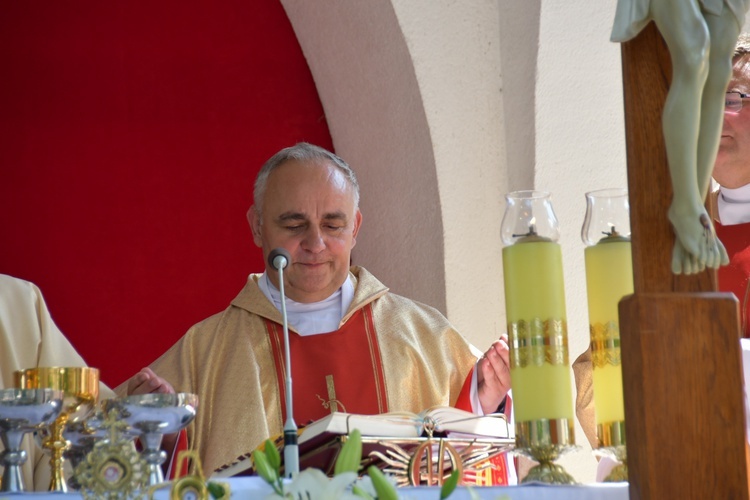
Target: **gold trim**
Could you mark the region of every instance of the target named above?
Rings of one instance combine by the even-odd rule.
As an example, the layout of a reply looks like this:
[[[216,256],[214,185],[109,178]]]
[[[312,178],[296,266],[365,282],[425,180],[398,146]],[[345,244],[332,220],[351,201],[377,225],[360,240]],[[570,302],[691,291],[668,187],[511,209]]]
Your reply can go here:
[[[602,448],[620,446],[626,446],[625,421],[615,421],[613,422],[607,422],[599,424],[597,426],[598,448]]]
[[[209,495],[205,479],[203,473],[201,460],[196,450],[185,450],[180,452],[177,459],[176,472],[175,477],[179,478],[172,483],[170,490],[170,500],[181,500],[185,499],[208,500]],[[183,466],[187,460],[192,460],[195,470],[194,474],[182,475]]]
[[[621,362],[620,335],[619,324],[615,321],[610,321],[605,324],[599,323],[590,326],[591,352],[591,357],[594,368],[602,368],[609,364],[613,366],[620,366]]]
[[[187,499],[208,500],[209,496],[208,490],[206,484],[202,479],[194,476],[185,476],[174,482],[170,491],[170,500],[182,500]]]
[[[51,388],[60,390],[66,393],[66,396],[73,395],[88,402],[97,402],[99,394],[99,369],[90,367],[39,367],[20,370],[14,372],[15,383],[16,387],[29,389],[38,388]]]
[[[326,375],[326,381],[328,397],[328,404],[330,405],[330,409],[331,413],[338,412],[338,405],[337,403],[335,387],[333,375]]]
[[[524,455],[540,463],[531,468],[522,482],[541,482],[549,484],[576,484],[575,479],[560,466],[553,463],[561,454],[574,449],[574,425],[572,419],[541,419],[537,420],[516,423],[516,452]]]
[[[529,449],[537,448],[564,447],[574,445],[574,424],[572,419],[541,419],[532,421],[516,422],[516,448]]]
[[[270,330],[271,341],[274,345],[275,349],[272,348],[272,353],[277,353],[274,361],[277,374],[277,380],[280,379],[279,396],[280,394],[279,405],[280,408],[286,392],[286,371],[284,351],[283,333],[275,323],[267,322],[267,326]],[[280,410],[280,416],[282,413]]]
[[[546,363],[554,366],[559,365],[567,366],[569,364],[568,349],[567,322],[562,319],[550,319],[543,321],[539,318],[535,318],[530,321],[523,320],[508,323],[511,357],[511,369],[519,367],[523,368],[530,365],[540,366]]]
[[[428,440],[420,444],[412,453],[408,468],[409,485],[414,486],[424,485],[433,486],[441,486],[454,470],[458,472],[459,478],[463,476],[463,462],[457,450],[445,440],[441,439],[437,441]],[[446,455],[451,466],[446,466],[445,461]],[[437,456],[437,465],[433,462]],[[434,449],[437,444],[437,451]]]
[[[388,402],[384,384],[385,378],[383,371],[383,366],[382,351],[378,353],[381,356],[376,355],[376,347],[379,348],[379,341],[374,321],[374,314],[369,304],[362,308],[362,319],[366,338],[368,343],[368,347],[373,371],[373,377],[376,391],[379,413],[383,413],[387,411],[387,406]],[[381,386],[381,379],[384,385]]]

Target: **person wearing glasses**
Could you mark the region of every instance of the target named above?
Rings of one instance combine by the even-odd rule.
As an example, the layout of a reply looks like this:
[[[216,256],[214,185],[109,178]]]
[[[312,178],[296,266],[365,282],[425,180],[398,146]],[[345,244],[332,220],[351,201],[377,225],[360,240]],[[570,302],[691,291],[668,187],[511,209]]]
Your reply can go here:
[[[745,14],[750,6],[750,0],[618,0],[611,40],[615,42],[625,42],[635,37],[652,19],[669,47],[672,64],[672,80],[662,116],[664,138],[674,196],[667,214],[676,236],[672,259],[672,271],[677,274],[694,274],[708,267],[716,269],[728,263],[728,255],[721,241],[717,238],[710,218],[704,206],[704,201],[709,191],[711,174],[718,145],[723,94],[731,75],[730,63],[733,47],[744,23]]]
[[[730,259],[729,265],[719,269],[718,274],[719,287],[722,291],[732,291],[741,303],[741,321],[743,336],[750,337],[750,326],[748,320],[750,309],[750,102],[750,33],[742,33],[738,38],[732,63],[733,74],[727,89],[723,126],[718,152],[713,172],[713,177],[719,188],[712,193],[711,202],[714,206],[713,212],[717,217],[715,224],[717,234],[725,246]]]

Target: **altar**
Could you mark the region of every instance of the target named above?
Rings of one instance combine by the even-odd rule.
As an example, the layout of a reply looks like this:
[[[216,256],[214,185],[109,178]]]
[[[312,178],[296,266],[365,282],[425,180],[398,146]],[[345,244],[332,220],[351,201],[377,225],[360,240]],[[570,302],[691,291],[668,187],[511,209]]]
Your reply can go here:
[[[477,498],[494,500],[628,500],[629,491],[627,483],[599,483],[587,485],[558,485],[554,486],[537,484],[503,487],[458,487],[449,498],[449,500],[466,500]],[[258,477],[238,477],[222,480],[230,486],[232,499],[261,499],[273,493],[271,487]],[[436,500],[440,498],[440,487],[405,487],[398,490],[400,498],[413,499]],[[25,493],[23,494],[0,494],[0,500],[8,498],[27,498],[35,500],[83,499],[79,493]],[[157,500],[169,500],[169,490],[165,488],[155,492],[153,498]]]

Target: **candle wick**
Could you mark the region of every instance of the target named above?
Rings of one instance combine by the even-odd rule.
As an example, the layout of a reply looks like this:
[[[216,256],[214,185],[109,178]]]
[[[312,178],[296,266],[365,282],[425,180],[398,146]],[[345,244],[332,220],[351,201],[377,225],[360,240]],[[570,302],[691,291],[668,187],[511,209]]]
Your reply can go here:
[[[615,226],[611,226],[611,231],[607,232],[608,231],[602,231],[602,234],[613,237],[618,236],[619,236],[619,234],[616,230]]]
[[[523,234],[518,234],[514,233],[511,235],[513,238],[531,236],[536,236],[537,234],[536,228],[535,224],[530,224],[529,226],[529,230],[527,233]]]

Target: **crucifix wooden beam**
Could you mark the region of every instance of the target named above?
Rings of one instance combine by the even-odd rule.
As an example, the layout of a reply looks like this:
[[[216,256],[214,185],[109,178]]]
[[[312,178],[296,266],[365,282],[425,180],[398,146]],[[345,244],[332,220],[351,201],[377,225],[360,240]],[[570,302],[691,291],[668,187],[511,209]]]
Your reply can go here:
[[[663,136],[661,116],[671,77],[670,54],[656,26],[652,23],[634,39],[622,45],[622,56],[634,281],[634,294],[620,301],[623,384],[626,415],[630,499],[697,498],[748,499],[747,445],[745,426],[738,306],[733,294],[716,292],[716,273],[708,271],[692,276],[674,276],[670,266],[674,236],[666,215],[672,195]]]

